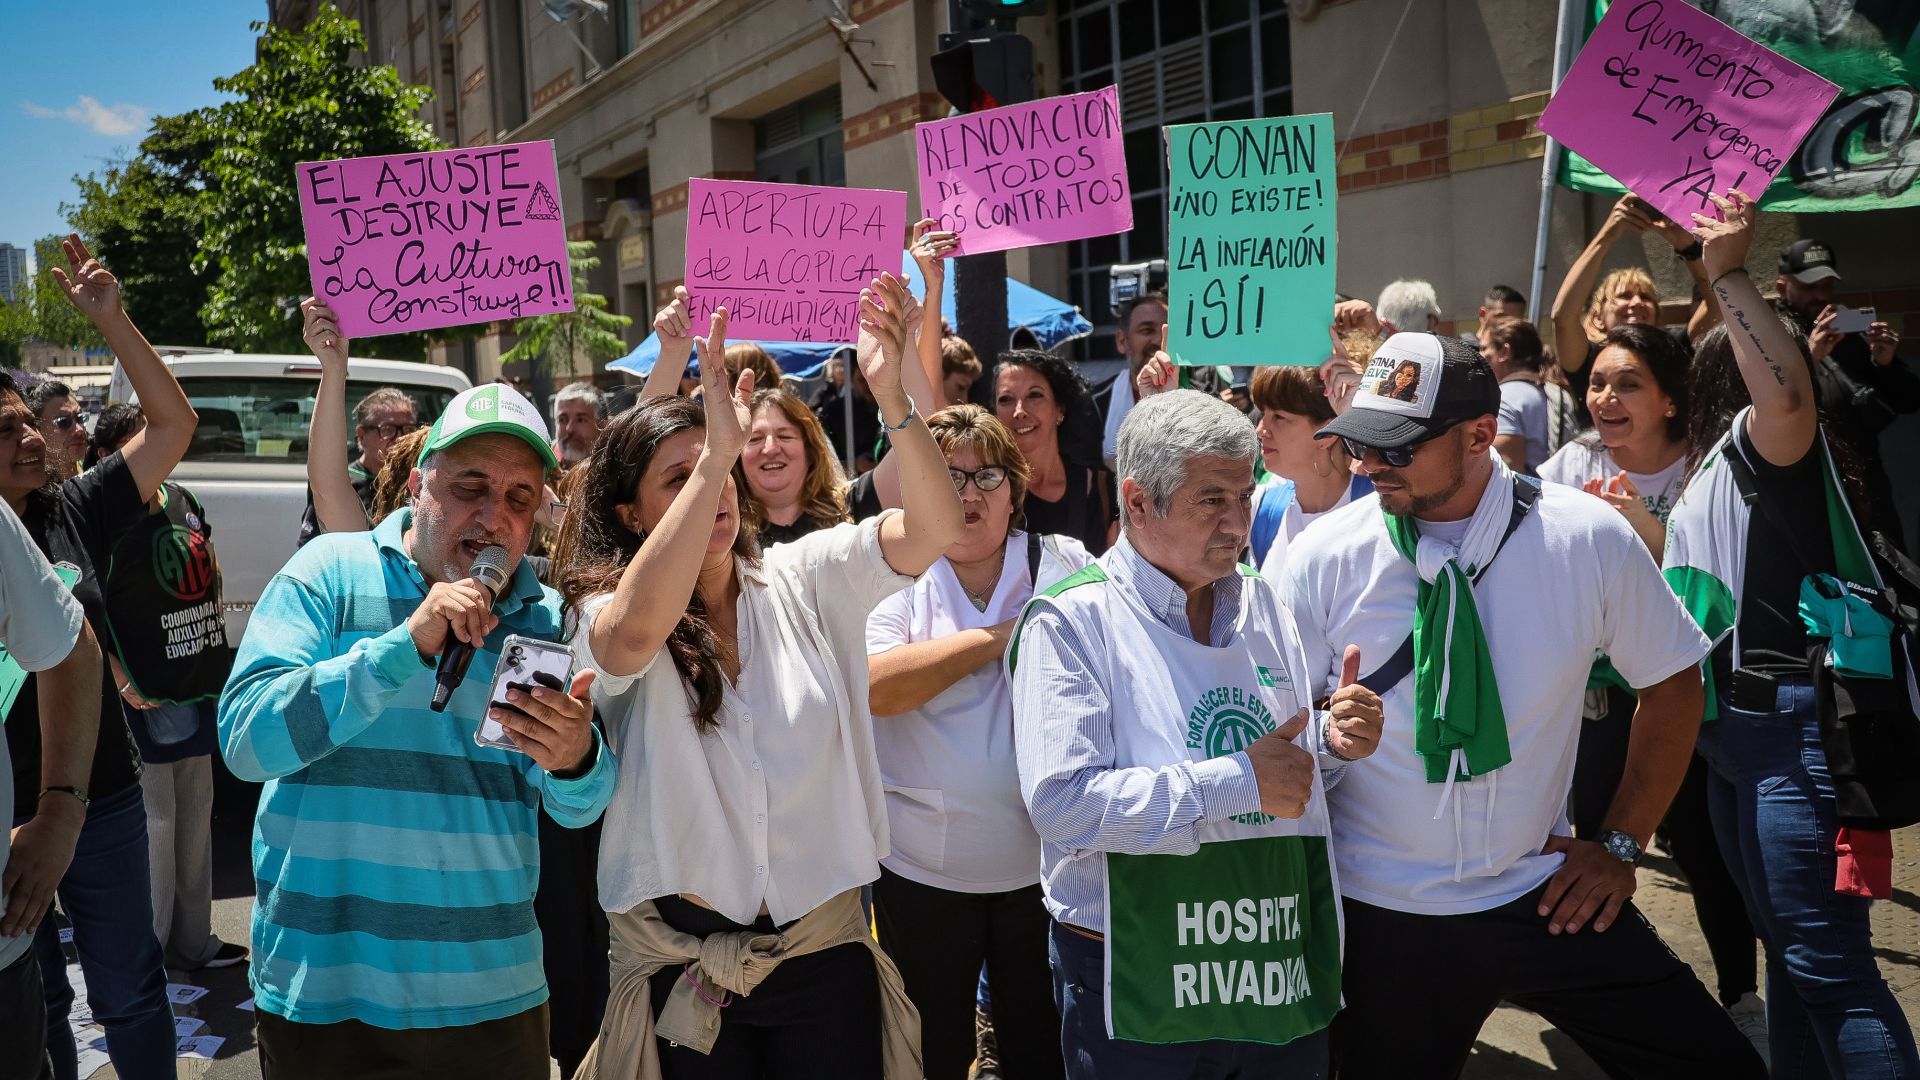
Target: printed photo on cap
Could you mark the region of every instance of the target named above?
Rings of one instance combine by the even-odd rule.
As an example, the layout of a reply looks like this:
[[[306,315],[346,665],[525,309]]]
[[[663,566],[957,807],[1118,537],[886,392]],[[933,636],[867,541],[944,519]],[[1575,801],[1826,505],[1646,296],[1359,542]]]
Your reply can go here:
[[[1423,355],[1411,349],[1382,347],[1369,362],[1354,400],[1354,406],[1418,417],[1431,417],[1439,388],[1442,357],[1435,348],[1432,355]]]

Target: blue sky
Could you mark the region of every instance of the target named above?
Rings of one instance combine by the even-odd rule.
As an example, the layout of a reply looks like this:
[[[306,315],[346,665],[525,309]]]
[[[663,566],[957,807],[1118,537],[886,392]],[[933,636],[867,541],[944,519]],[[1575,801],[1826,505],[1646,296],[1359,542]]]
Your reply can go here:
[[[72,176],[104,168],[106,159],[131,153],[146,132],[149,118],[216,103],[221,97],[210,84],[215,77],[234,73],[252,63],[255,37],[248,24],[266,17],[265,0],[161,0],[103,5],[56,4],[40,0],[7,0],[0,4],[0,240],[30,247],[35,238],[66,230],[59,206],[76,198]]]

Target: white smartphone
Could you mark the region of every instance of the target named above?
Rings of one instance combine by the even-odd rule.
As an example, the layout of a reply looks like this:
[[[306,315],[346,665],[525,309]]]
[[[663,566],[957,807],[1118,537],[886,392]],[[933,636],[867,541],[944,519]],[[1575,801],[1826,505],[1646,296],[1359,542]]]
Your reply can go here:
[[[511,688],[529,692],[535,685],[563,691],[569,686],[572,664],[572,652],[564,645],[517,635],[509,635],[504,641],[489,696],[489,706],[522,712],[507,700],[507,691]],[[476,744],[520,752],[502,725],[489,718],[483,718],[474,736]]]
[[[1830,326],[1833,331],[1839,333],[1859,333],[1867,331],[1877,319],[1876,310],[1872,308],[1851,309],[1843,305],[1837,305]]]

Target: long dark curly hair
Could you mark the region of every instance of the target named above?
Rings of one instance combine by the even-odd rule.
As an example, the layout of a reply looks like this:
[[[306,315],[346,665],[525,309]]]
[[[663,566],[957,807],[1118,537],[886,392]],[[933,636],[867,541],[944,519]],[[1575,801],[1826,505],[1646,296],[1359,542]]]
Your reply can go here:
[[[1752,398],[1740,371],[1725,323],[1714,327],[1696,344],[1688,389],[1687,423],[1689,484],[1703,459],[1729,430],[1739,411],[1751,404]],[[1820,426],[1853,512],[1863,530],[1871,528],[1872,506],[1860,457],[1843,433],[1837,438],[1829,430],[1828,417],[1822,412]],[[1806,336],[1790,318],[1780,318],[1795,343],[1802,362],[1813,366]]]
[[[614,508],[633,501],[662,441],[689,428],[704,430],[705,418],[701,405],[679,396],[650,399],[617,415],[597,441],[576,485],[561,529],[554,558],[565,617],[571,626],[589,598],[615,590],[627,566],[643,547],[647,538],[628,529]],[[704,734],[716,728],[726,680],[719,663],[720,649],[698,588],[664,646],[688,689],[695,729]],[[732,552],[751,563],[760,556],[753,532],[743,525],[736,534]],[[737,493],[747,491],[737,461],[733,470]]]

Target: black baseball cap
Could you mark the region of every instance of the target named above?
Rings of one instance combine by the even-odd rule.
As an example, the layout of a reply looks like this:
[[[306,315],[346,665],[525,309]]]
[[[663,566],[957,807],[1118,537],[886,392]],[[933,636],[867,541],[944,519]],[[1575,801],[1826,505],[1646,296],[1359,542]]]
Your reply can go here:
[[[1399,332],[1390,337],[1371,358],[1349,409],[1317,432],[1316,438],[1343,437],[1372,448],[1397,449],[1438,435],[1457,423],[1498,413],[1500,401],[1499,383],[1491,367],[1475,348],[1457,337],[1421,332]]]
[[[1836,270],[1837,262],[1830,246],[1820,240],[1808,238],[1800,240],[1786,248],[1779,257],[1778,271],[1781,275],[1790,276],[1803,284],[1812,284],[1825,279],[1839,280],[1840,276]]]

